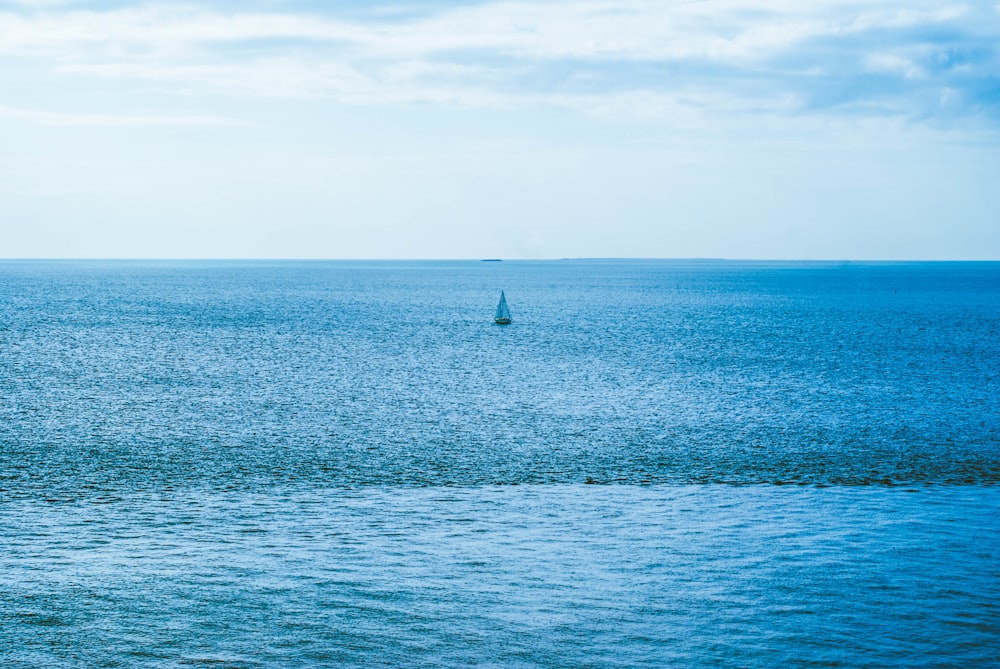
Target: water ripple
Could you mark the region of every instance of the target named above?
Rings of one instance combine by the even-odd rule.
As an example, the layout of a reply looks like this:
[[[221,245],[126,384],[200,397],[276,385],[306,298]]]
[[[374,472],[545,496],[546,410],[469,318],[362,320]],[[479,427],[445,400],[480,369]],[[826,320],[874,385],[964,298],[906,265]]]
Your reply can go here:
[[[753,666],[839,664],[847,666],[984,665],[995,659],[1000,637],[996,605],[1000,598],[1000,489],[970,487],[904,492],[889,488],[802,488],[699,486],[608,487],[549,485],[511,487],[337,490],[273,496],[240,493],[144,498],[110,504],[16,502],[2,506],[0,526],[7,541],[0,563],[0,649],[7,666],[102,665],[276,667],[331,665],[657,666],[706,664]]]

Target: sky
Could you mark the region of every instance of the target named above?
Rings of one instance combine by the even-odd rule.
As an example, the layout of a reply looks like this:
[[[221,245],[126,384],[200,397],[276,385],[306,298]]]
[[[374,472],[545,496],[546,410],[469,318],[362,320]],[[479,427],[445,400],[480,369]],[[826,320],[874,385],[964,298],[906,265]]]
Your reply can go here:
[[[0,258],[439,258],[686,257],[790,259],[1000,259],[1000,1],[844,0],[609,0],[463,1],[237,0],[197,1],[0,0]]]

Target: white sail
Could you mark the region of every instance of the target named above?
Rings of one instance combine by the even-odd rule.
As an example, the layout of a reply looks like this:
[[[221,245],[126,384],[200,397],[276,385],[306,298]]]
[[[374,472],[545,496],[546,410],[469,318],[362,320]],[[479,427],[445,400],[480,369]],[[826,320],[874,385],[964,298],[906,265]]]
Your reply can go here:
[[[501,297],[495,313],[495,322],[499,324],[505,324],[511,322],[510,312],[503,291],[501,291]]]

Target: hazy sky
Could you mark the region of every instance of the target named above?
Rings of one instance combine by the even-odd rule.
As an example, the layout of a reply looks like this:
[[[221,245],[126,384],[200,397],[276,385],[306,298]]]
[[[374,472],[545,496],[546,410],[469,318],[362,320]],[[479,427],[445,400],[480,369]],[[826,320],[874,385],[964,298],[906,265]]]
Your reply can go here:
[[[776,258],[1000,258],[1000,1],[842,0],[542,0],[529,2],[251,0],[207,2],[0,1],[0,257],[540,258],[598,256]]]

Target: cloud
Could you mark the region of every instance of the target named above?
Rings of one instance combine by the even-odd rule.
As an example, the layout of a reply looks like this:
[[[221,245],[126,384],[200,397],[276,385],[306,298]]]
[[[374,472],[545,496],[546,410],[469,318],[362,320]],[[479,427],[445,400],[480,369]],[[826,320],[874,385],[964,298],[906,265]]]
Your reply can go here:
[[[702,113],[815,113],[890,114],[920,118],[980,115],[996,121],[1000,116],[995,74],[1000,66],[1000,12],[978,4],[855,0],[671,2],[643,0],[570,0],[544,3],[494,2],[396,15],[377,6],[367,13],[228,11],[207,6],[146,5],[102,10],[46,9],[43,1],[32,11],[0,12],[0,54],[33,61],[64,77],[101,77],[140,86],[170,86],[175,92],[277,97],[327,97],[351,104],[423,104],[498,107],[550,104],[606,113],[683,114],[692,98],[703,102]]]
[[[911,60],[897,55],[880,53],[869,54],[867,59],[868,65],[870,70],[876,72],[884,72],[892,74],[897,74],[907,79],[918,79],[927,77],[926,73]]]
[[[34,49],[62,53],[83,48],[112,55],[133,46],[162,53],[180,53],[197,45],[256,40],[307,40],[352,46],[357,55],[382,59],[413,58],[467,51],[490,52],[521,58],[564,59],[654,60],[700,58],[729,62],[764,58],[808,38],[934,24],[959,18],[969,12],[963,7],[894,8],[868,9],[870,3],[811,3],[805,8],[780,2],[669,3],[628,0],[619,2],[579,1],[551,3],[496,3],[452,10],[399,23],[343,21],[329,16],[270,13],[227,13],[189,7],[153,6],[105,11],[48,12],[29,16],[8,15],[0,20],[5,37],[0,50]]]
[[[41,125],[63,126],[157,126],[196,127],[254,127],[256,123],[240,119],[206,115],[105,115],[66,113],[58,113],[28,109],[24,109],[0,105],[0,118],[20,120]]]

